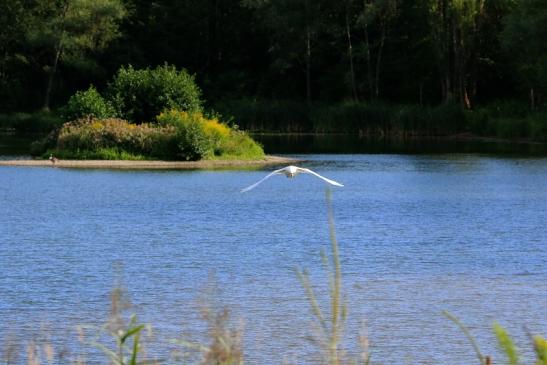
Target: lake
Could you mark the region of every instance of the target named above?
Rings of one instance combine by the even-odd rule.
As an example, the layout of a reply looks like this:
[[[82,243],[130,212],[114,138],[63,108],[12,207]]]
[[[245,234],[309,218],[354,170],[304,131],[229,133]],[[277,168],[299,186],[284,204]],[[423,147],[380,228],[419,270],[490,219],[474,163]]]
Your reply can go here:
[[[316,346],[308,340],[314,332],[311,309],[294,269],[308,269],[321,303],[327,304],[328,281],[319,252],[330,248],[324,183],[313,176],[301,175],[292,180],[276,175],[245,195],[238,191],[263,177],[271,169],[199,171],[125,171],[0,167],[0,339],[28,339],[48,335],[56,348],[77,347],[76,325],[104,323],[109,315],[109,293],[118,284],[124,285],[140,321],[152,324],[153,334],[145,336],[150,356],[167,357],[175,347],[169,340],[184,337],[199,341],[207,326],[199,319],[204,303],[229,308],[235,327],[241,326],[247,364],[316,364]],[[532,356],[526,331],[547,335],[547,183],[547,157],[444,153],[378,154],[308,154],[295,156],[306,160],[301,164],[346,185],[332,190],[333,208],[342,264],[344,289],[349,309],[344,345],[350,353],[358,353],[357,336],[365,330],[370,342],[373,363],[468,364],[478,362],[470,345],[457,327],[440,313],[445,309],[458,316],[471,330],[485,354],[496,354],[496,363],[501,363],[491,326],[496,319],[512,333],[526,356]],[[91,350],[90,361],[98,355]]]

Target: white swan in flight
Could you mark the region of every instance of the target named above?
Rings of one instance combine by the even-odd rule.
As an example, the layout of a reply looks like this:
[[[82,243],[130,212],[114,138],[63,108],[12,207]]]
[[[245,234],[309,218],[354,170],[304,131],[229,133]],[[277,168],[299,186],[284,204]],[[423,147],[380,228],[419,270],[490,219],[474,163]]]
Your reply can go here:
[[[270,177],[279,174],[283,174],[289,178],[292,178],[301,173],[306,173],[311,174],[321,179],[330,184],[337,186],[343,187],[344,185],[337,182],[324,177],[313,171],[312,170],[291,165],[274,171],[269,174],[257,182],[241,190],[242,193],[251,190]]]

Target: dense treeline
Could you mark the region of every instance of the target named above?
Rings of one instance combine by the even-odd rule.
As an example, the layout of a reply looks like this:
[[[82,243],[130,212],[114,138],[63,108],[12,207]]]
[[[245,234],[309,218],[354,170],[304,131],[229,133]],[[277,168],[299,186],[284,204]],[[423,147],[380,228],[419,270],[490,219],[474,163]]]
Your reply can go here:
[[[38,1],[0,0],[0,112],[46,109],[64,104],[76,90],[87,89],[91,83],[101,90],[121,66],[131,65],[137,69],[167,64],[186,69],[195,75],[206,99],[211,102],[227,99],[288,99],[301,102],[376,101],[395,103],[431,105],[453,102],[468,108],[498,99],[517,99],[535,106],[543,102],[547,85],[547,3],[543,0],[339,0],[156,0],[44,0]]]

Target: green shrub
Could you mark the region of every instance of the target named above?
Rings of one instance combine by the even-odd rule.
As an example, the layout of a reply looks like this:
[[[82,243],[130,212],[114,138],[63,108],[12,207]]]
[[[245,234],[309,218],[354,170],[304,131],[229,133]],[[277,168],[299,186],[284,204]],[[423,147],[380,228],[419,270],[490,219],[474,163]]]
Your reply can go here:
[[[46,156],[52,153],[63,159],[143,159],[147,158],[171,160],[193,160],[219,158],[235,158],[252,159],[261,158],[264,154],[262,148],[245,133],[230,128],[216,119],[208,119],[198,112],[191,113],[178,111],[169,111],[159,115],[157,119],[159,124],[132,124],[124,120],[112,118],[106,119],[82,118],[65,124],[58,130],[51,133],[45,138],[32,144],[32,154]]]
[[[367,135],[376,134],[382,134],[387,132],[391,118],[392,111],[387,106],[379,104],[373,104],[350,102],[345,103],[322,106],[319,106],[313,109],[311,116],[314,131],[319,132],[332,132],[341,133],[356,132]]]
[[[504,118],[499,118],[494,120],[495,128],[495,132],[496,136],[502,138],[507,139],[511,139],[528,138],[530,135],[530,125],[528,119]]]
[[[132,159],[155,158],[170,159],[174,158],[176,151],[176,132],[174,127],[160,127],[148,124],[135,125],[120,119],[91,119],[87,118],[67,123],[55,134],[50,135],[47,139],[36,143],[34,154],[39,154],[54,149],[56,155],[62,158],[89,159]]]
[[[201,113],[189,113],[175,110],[171,110],[160,114],[157,118],[158,123],[162,126],[170,126],[176,128],[177,132],[177,137],[178,155],[181,159],[188,160],[197,160],[214,156],[215,148],[215,136],[206,134],[205,126],[206,120]]]
[[[485,109],[478,109],[476,110],[468,110],[464,111],[464,117],[466,128],[469,132],[473,133],[480,136],[488,136],[495,135],[495,130],[493,127],[492,121],[488,113]]]
[[[206,118],[201,112],[187,112],[174,110],[170,110],[159,115],[157,119],[160,126],[171,126],[175,127],[177,131],[178,151],[177,157],[186,160],[192,160],[218,158],[248,158],[250,159],[263,157],[264,153],[261,147],[245,133],[235,129],[231,129],[226,125],[220,122],[215,118]]]
[[[347,102],[327,104],[318,103],[308,107],[306,103],[302,102],[279,100],[257,100],[241,99],[218,102],[213,105],[214,109],[237,120],[240,126],[254,131],[265,132],[304,132],[327,133],[358,133],[362,135],[377,136],[412,135],[444,135],[464,131],[466,127],[462,106],[454,104],[449,104],[432,107],[426,107],[415,105],[392,105],[380,103],[354,102]]]
[[[49,152],[54,153],[57,158],[64,159],[87,160],[146,160],[150,159],[146,156],[128,152],[121,150],[117,148],[100,148],[94,151],[88,150],[47,150],[43,157],[49,156]]]
[[[72,120],[85,117],[92,117],[102,119],[116,117],[116,112],[111,103],[103,98],[95,88],[92,84],[87,91],[77,91],[73,96],[72,95],[63,111],[63,117],[67,120]]]
[[[538,113],[528,118],[530,124],[530,128],[531,138],[538,141],[547,142],[547,113]]]
[[[20,133],[46,133],[62,125],[63,120],[57,113],[49,112],[36,112],[32,113],[18,113],[4,114],[0,115],[0,130],[14,131]]]
[[[234,99],[218,102],[213,105],[214,109],[230,119],[236,119],[240,127],[247,130],[275,132],[303,132],[310,131],[312,127],[308,106],[302,102],[286,100],[276,100]]]
[[[431,135],[447,135],[466,131],[465,128],[465,119],[464,110],[459,104],[442,104],[435,107],[429,108],[429,112],[430,124],[428,129]]]
[[[59,131],[58,129],[52,131],[45,137],[35,141],[30,144],[30,152],[31,156],[38,156],[46,154],[48,150],[55,148],[57,144],[57,139]]]
[[[120,68],[108,88],[108,95],[111,101],[116,108],[119,116],[137,123],[146,121],[152,122],[154,117],[164,110],[173,109],[188,111],[201,111],[200,91],[195,82],[194,77],[183,70],[178,70],[173,66],[163,65],[153,69],[146,69],[136,70],[131,66]]]

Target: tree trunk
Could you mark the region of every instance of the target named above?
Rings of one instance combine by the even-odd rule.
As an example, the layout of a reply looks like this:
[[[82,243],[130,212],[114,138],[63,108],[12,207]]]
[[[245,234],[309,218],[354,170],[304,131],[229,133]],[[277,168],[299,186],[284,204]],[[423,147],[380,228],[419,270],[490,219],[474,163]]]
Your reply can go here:
[[[365,38],[366,50],[367,72],[368,83],[369,93],[369,97],[372,101],[374,94],[373,92],[374,88],[373,82],[372,67],[370,48],[370,45],[368,33],[368,27],[365,23]]]
[[[457,102],[461,102],[464,100],[461,96],[462,81],[461,76],[461,63],[460,50],[458,46],[458,37],[456,27],[456,20],[454,14],[452,17],[452,30],[451,34],[452,38],[452,50],[454,62],[453,73],[453,78],[454,82],[453,87],[453,94]]]
[[[54,62],[52,68],[49,73],[48,78],[47,85],[44,98],[44,102],[42,110],[48,112],[50,111],[50,98],[53,86],[54,78],[57,70],[58,64],[62,50],[62,45],[60,41],[56,48],[56,52]]]
[[[48,76],[48,79],[44,97],[44,103],[42,109],[44,111],[50,111],[50,100],[53,87],[54,79],[58,67],[58,63],[60,59],[63,49],[63,37],[65,24],[64,22],[69,6],[69,1],[67,0],[64,5],[62,14],[61,19],[61,28],[59,32],[59,40],[56,46],[55,52],[55,56],[53,64]]]
[[[535,97],[534,88],[530,88],[530,104],[531,110],[534,110],[535,108]]]
[[[348,51],[349,65],[350,76],[350,80],[353,102],[358,100],[357,90],[356,86],[353,59],[352,43],[351,36],[351,32],[349,20],[349,6],[346,2],[345,15],[345,19],[346,31]]]
[[[448,5],[448,0],[439,0],[438,5],[438,14],[436,14],[440,19],[439,31],[440,33],[438,40],[438,49],[440,57],[440,66],[442,99],[446,103],[452,102],[452,78],[451,71],[452,67],[451,58],[451,39],[450,35],[451,33]]]
[[[386,33],[385,25],[386,24],[382,25],[382,31],[377,57],[375,71],[375,78],[374,87],[375,85],[374,93],[375,99],[378,99],[379,95],[379,88],[380,72],[382,57],[383,49],[385,41]]]
[[[373,91],[374,89],[373,80],[372,67],[369,36],[368,30],[367,11],[367,4],[368,6],[367,0],[364,0],[364,10],[363,8],[364,16],[364,37],[366,49],[367,74],[369,94],[369,98],[371,101],[374,97],[374,93]]]
[[[309,15],[308,0],[305,1],[306,31],[306,55],[305,59],[306,65],[306,99],[308,107],[310,107],[312,98],[311,93],[311,31],[309,21]]]

